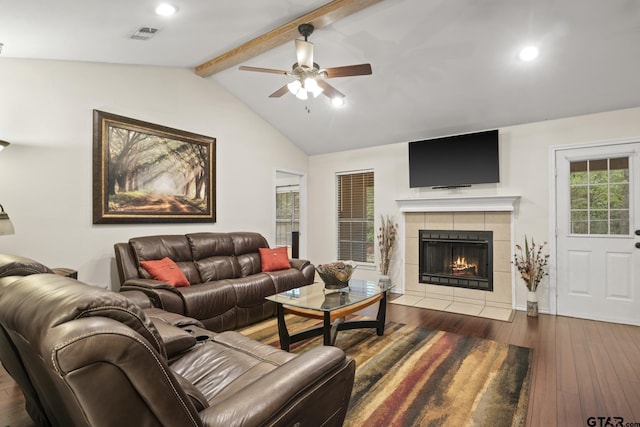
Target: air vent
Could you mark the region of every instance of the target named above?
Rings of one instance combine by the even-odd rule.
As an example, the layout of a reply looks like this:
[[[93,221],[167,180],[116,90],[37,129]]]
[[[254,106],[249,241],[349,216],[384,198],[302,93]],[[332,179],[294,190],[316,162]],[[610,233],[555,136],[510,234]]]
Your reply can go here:
[[[158,30],[159,29],[148,27],[141,27],[129,37],[132,39],[137,40],[147,40],[153,37]]]

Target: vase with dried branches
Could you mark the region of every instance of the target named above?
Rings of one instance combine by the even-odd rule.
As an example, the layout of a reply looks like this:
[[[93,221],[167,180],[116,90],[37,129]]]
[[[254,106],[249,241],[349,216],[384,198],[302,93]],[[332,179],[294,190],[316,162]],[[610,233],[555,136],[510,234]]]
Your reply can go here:
[[[538,304],[536,291],[540,282],[544,276],[548,275],[544,268],[548,265],[549,255],[542,252],[547,242],[545,242],[541,245],[537,245],[532,237],[530,244],[525,234],[524,250],[521,245],[516,244],[516,251],[513,264],[516,266],[529,291],[527,301],[527,312],[529,316],[538,317]]]
[[[388,281],[389,270],[392,257],[395,246],[398,226],[395,222],[393,217],[388,215],[380,215],[381,223],[379,228],[379,232],[377,236],[380,256],[380,262],[379,266],[381,275]]]

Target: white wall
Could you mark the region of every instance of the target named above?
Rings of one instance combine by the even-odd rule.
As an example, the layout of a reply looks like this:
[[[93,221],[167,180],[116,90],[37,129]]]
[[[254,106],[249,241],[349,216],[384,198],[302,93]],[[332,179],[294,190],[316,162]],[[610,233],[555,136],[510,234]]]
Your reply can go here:
[[[553,147],[640,137],[640,108],[629,109],[508,127],[500,128],[500,184],[485,184],[459,190],[408,189],[408,150],[406,142],[402,142],[379,147],[313,156],[309,159],[309,258],[317,263],[333,260],[336,256],[336,220],[335,173],[350,170],[373,169],[375,173],[375,191],[376,225],[380,214],[392,214],[400,221],[401,217],[395,199],[414,197],[440,197],[454,195],[521,195],[520,203],[515,215],[515,237],[517,242],[522,242],[523,235],[534,236],[537,241],[549,240],[551,183],[550,154]],[[546,312],[550,308],[549,284],[546,278],[539,292],[540,309]],[[397,281],[401,276],[402,262],[399,249],[395,254],[391,269],[392,278]],[[516,305],[526,306],[526,288],[519,278],[516,287]],[[357,277],[376,278],[375,273],[371,271],[358,271]],[[551,269],[556,265],[551,259]]]
[[[0,237],[0,253],[17,254],[33,258],[52,267],[67,267],[77,269],[81,280],[94,284],[116,284],[113,244],[137,236],[155,234],[179,234],[198,231],[256,231],[265,235],[270,244],[274,244],[274,174],[276,169],[306,172],[308,157],[282,135],[214,81],[198,77],[190,69],[183,69],[35,60],[2,59],[0,63],[0,138],[12,144],[0,154],[0,200],[14,223],[16,235]],[[92,113],[95,109],[217,138],[217,222],[212,224],[92,225]]]

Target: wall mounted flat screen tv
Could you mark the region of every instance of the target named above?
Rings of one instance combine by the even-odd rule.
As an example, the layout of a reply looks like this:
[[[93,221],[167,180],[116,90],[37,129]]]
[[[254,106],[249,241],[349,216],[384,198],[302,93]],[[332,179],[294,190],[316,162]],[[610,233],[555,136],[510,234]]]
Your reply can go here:
[[[409,164],[410,188],[426,187],[445,188],[468,186],[475,184],[499,182],[499,156],[498,129],[488,131],[410,142],[409,147]]]

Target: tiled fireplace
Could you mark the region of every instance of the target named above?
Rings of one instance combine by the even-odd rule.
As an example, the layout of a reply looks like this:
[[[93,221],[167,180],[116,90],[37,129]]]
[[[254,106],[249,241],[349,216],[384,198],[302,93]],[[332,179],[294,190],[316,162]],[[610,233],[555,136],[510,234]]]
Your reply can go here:
[[[465,314],[501,318],[510,313],[513,306],[512,275],[512,216],[518,197],[471,197],[467,198],[415,199],[397,200],[403,214],[404,234],[404,294],[401,298],[410,305]],[[420,272],[421,254],[424,262],[424,236],[433,237],[432,247],[442,246],[456,256],[436,261],[438,266],[436,274]],[[478,241],[491,238],[490,271],[479,271],[488,264],[479,251]],[[450,247],[448,238],[456,235],[461,236],[462,246],[456,249]],[[468,261],[475,256],[478,260]]]

